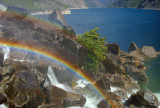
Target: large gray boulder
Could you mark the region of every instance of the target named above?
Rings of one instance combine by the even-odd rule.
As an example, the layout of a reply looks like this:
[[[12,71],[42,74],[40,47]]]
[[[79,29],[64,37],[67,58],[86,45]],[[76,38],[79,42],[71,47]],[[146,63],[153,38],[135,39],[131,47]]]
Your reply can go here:
[[[156,96],[150,92],[145,90],[141,90],[136,93],[131,95],[127,102],[129,105],[134,105],[138,107],[154,108],[158,108],[159,104],[158,100]]]
[[[150,58],[158,56],[157,55],[157,54],[155,50],[152,46],[143,46],[142,49],[142,53],[143,51],[144,55]]]

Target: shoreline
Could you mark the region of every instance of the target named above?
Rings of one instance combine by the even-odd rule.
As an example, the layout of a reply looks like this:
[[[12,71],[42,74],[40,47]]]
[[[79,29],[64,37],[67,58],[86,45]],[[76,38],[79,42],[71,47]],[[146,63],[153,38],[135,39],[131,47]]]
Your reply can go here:
[[[29,14],[31,15],[45,15],[50,14],[54,11],[50,10],[45,10],[47,11],[43,11],[33,12]],[[69,8],[65,10],[64,10],[60,12],[64,15],[65,14],[71,14],[71,10],[76,9],[90,9],[87,7],[85,8]]]

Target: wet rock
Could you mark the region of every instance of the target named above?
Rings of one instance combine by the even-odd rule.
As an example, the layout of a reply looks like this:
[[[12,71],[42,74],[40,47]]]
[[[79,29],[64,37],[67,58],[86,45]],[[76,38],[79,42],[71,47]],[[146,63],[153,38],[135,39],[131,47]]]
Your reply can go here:
[[[107,102],[106,100],[102,100],[97,106],[99,108],[112,108]]]
[[[30,107],[37,107],[42,104],[43,100],[44,102],[44,97],[45,97],[38,84],[38,81],[36,75],[31,72],[27,72],[23,71],[25,72],[18,72],[16,76],[15,75],[10,79],[6,85],[4,85],[4,90],[8,98],[9,102],[13,104],[17,107],[23,107],[21,106]]]
[[[119,55],[120,51],[120,48],[118,44],[107,44],[107,52],[110,53],[117,55]]]
[[[146,56],[150,58],[158,56],[157,55],[157,54],[155,50],[152,46],[143,46],[142,51],[144,54]]]
[[[45,99],[47,104],[54,104],[56,108],[62,108],[74,106],[81,106],[81,107],[85,104],[86,100],[86,98],[84,96],[77,94],[69,92],[66,91],[62,89],[55,86],[50,86],[48,87],[47,87],[45,91],[44,91],[46,95],[46,99]]]
[[[64,68],[65,69],[61,68],[63,69],[53,68],[53,70],[55,74],[56,77],[60,83],[68,83],[72,82],[72,80],[75,75],[66,69]]]
[[[7,98],[2,94],[0,92],[0,104],[3,104],[7,102]]]
[[[154,108],[158,108],[159,104],[157,97],[150,92],[145,90],[141,90],[136,93],[131,95],[127,102],[128,102],[129,105],[133,104],[134,105],[137,107],[141,107]]]
[[[133,51],[138,50],[138,49],[137,45],[133,42],[132,42],[129,47],[128,52],[129,53]]]
[[[67,92],[67,95],[65,99],[64,100],[64,106],[67,107],[75,106],[79,106],[83,107],[83,106],[86,102],[86,98],[84,96],[77,94],[69,92]]]

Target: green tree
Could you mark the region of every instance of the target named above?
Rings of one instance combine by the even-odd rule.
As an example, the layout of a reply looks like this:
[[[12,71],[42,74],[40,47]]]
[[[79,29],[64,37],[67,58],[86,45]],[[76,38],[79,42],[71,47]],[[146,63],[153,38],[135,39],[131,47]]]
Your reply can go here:
[[[88,32],[83,33],[85,34],[79,36],[78,38],[78,42],[85,46],[88,50],[88,57],[87,61],[85,65],[85,70],[90,71],[97,70],[98,68],[98,64],[101,60],[102,61],[106,59],[106,55],[105,57],[107,47],[104,46],[104,45],[106,38],[101,38],[99,33],[97,32],[99,29],[100,28],[96,28]]]

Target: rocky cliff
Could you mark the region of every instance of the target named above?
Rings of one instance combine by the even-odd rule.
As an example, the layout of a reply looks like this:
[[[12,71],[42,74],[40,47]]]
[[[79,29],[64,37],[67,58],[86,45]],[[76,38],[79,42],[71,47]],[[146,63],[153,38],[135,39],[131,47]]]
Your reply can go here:
[[[160,9],[160,0],[145,0],[136,8],[143,9]]]

